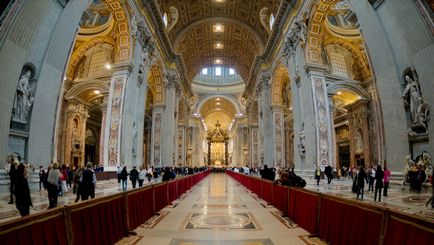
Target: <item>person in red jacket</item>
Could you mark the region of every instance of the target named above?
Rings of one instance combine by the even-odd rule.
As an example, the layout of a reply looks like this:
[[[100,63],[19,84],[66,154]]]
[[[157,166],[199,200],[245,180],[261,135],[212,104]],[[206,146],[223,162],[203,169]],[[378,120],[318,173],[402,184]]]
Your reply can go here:
[[[383,196],[387,196],[387,191],[389,187],[389,183],[391,174],[391,171],[385,167],[384,168],[384,189]]]

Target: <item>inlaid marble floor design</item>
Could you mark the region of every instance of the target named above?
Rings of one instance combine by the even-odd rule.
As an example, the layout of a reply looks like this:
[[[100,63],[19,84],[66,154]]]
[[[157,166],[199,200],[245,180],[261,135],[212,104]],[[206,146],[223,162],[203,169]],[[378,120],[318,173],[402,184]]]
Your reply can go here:
[[[224,173],[211,174],[195,186],[182,200],[178,199],[176,207],[167,207],[162,210],[165,216],[152,226],[141,226],[134,231],[138,234],[123,239],[118,244],[192,245],[273,245],[296,244],[321,244],[320,240],[316,240],[312,243],[309,237],[309,233],[296,225],[291,227],[285,225],[282,219],[278,219],[272,212],[279,212],[275,209],[263,206],[241,185]]]

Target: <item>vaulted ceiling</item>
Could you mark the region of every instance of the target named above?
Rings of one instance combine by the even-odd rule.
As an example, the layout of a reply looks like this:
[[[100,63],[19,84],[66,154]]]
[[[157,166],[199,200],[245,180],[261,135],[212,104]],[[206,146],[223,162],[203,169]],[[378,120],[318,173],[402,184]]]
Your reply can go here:
[[[255,57],[261,54],[270,34],[270,30],[267,27],[270,13],[276,14],[278,10],[281,0],[160,0],[158,2],[161,14],[167,13],[169,22],[167,32],[175,52],[182,55],[187,71],[187,78],[191,81],[201,68],[215,64],[217,59],[221,61],[222,65],[235,67],[242,78],[246,81]],[[269,16],[261,21],[261,14],[266,7]],[[216,30],[216,25],[222,25],[222,30]],[[221,44],[220,48],[216,47],[217,42]]]

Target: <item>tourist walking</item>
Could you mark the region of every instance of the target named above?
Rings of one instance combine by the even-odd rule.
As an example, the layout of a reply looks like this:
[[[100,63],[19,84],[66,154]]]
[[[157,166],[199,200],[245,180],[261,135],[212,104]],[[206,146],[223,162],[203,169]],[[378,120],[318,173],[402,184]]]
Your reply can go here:
[[[333,174],[332,167],[329,165],[325,167],[324,174],[326,175],[328,184],[330,184],[332,179],[333,179]]]
[[[151,167],[149,167],[147,171],[146,177],[148,178],[148,182],[150,183],[152,179],[153,175],[153,168]]]
[[[363,166],[361,166],[359,171],[356,177],[355,176],[356,180],[355,180],[357,183],[357,199],[359,199],[359,195],[361,195],[361,200],[363,200],[364,191],[364,187],[365,183],[366,173]]]
[[[378,193],[378,201],[381,202],[382,191],[383,185],[384,173],[380,165],[378,165],[377,168],[375,175],[375,179],[376,183],[375,184],[375,188],[374,201],[376,201],[377,195],[377,191]]]
[[[57,203],[59,191],[60,186],[59,183],[61,183],[61,174],[59,170],[59,164],[57,163],[53,163],[52,168],[48,171],[47,186],[49,202],[49,209],[51,208],[55,208],[57,205]]]
[[[130,181],[131,179],[133,189],[137,188],[136,187],[136,184],[138,179],[139,173],[137,169],[136,170],[136,166],[133,166],[133,168],[130,172]]]
[[[142,187],[143,185],[144,180],[146,179],[147,171],[145,168],[141,167],[140,166],[140,170],[138,179],[139,187]]]
[[[384,168],[384,189],[383,196],[387,196],[387,191],[389,187],[389,183],[391,174],[391,171],[385,167]]]
[[[66,192],[68,191],[67,184],[68,172],[65,165],[62,165],[61,172],[62,176],[61,177],[61,188],[60,192],[61,194],[60,193],[61,196]]]
[[[13,204],[14,202],[14,194],[13,196],[14,190],[16,174],[16,170],[17,164],[12,158],[10,165],[9,171],[10,183],[10,189],[9,187],[10,193],[10,199],[9,204]]]
[[[75,202],[77,202],[79,201],[81,196],[80,181],[81,176],[84,169],[83,169],[82,165],[78,167],[74,173],[73,180],[73,193],[77,195],[76,196]]]
[[[373,166],[372,167],[372,164],[368,170],[368,177],[369,183],[368,192],[372,190],[373,192],[374,190],[374,179],[375,181],[376,172]]]
[[[128,174],[126,166],[124,166],[121,172],[120,176],[122,183],[122,190],[125,191],[126,191],[127,187],[127,183],[128,175],[130,174]]]
[[[316,171],[315,169],[315,177],[317,184],[318,187],[319,185],[319,184],[321,176],[321,171],[320,167],[317,167]]]
[[[44,190],[46,190],[45,179],[45,169],[44,171],[43,166],[40,166],[39,169],[39,188],[40,192],[42,189],[42,185],[44,188]]]
[[[91,199],[95,198],[95,194],[96,176],[94,171],[92,168],[92,163],[88,162],[86,168],[82,173],[80,179],[79,183],[80,181],[79,187],[80,185],[81,199],[84,200],[88,200],[90,196]]]
[[[16,206],[19,211],[19,212],[22,217],[26,216],[30,214],[29,207],[33,205],[32,204],[29,187],[28,184],[27,175],[24,164],[19,164],[16,171],[16,175],[14,192],[16,200]]]

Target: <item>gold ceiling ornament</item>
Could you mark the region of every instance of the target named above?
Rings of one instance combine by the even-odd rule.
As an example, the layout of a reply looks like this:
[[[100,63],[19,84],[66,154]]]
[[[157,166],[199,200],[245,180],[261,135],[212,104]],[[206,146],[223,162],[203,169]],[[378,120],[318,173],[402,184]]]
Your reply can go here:
[[[217,34],[211,31],[213,27],[213,23],[203,23],[194,27],[187,31],[180,37],[178,42],[175,47],[175,52],[181,54],[185,63],[187,71],[187,76],[190,81],[200,72],[203,67],[208,67],[216,65],[216,59],[220,60],[219,64],[235,68],[243,79],[247,79],[254,58],[262,52],[261,47],[257,40],[250,30],[238,24],[229,22],[221,22],[225,27],[225,31]],[[217,48],[216,43],[220,44],[222,48]]]
[[[308,49],[307,54],[307,58],[308,62],[317,63],[323,64],[321,52],[322,47],[321,44],[321,39],[320,35],[323,23],[324,23],[330,10],[336,3],[342,0],[320,0],[316,5],[314,9],[309,22],[308,31],[308,36],[307,40],[308,44],[307,47]]]
[[[276,68],[274,72],[274,76],[272,82],[272,104],[275,105],[282,106],[283,104],[283,91],[290,80],[289,77],[288,72],[286,67],[281,64],[276,67]]]
[[[116,55],[116,61],[122,62],[123,61],[127,61],[130,57],[130,38],[129,21],[129,17],[124,9],[124,7],[121,0],[100,0],[107,4],[114,16],[116,21],[116,42],[117,44],[116,49],[118,52]]]
[[[159,8],[161,13],[168,13],[171,7],[176,8],[179,14],[178,21],[172,28],[168,34],[168,36],[176,53],[181,54],[187,69],[187,78],[190,82],[202,67],[213,65],[215,58],[221,58],[224,65],[231,66],[237,69],[242,78],[247,81],[255,57],[261,54],[270,34],[266,27],[262,25],[259,15],[261,9],[265,7],[269,8],[269,13],[277,13],[281,0],[259,0],[255,1],[235,0],[221,2],[201,0],[197,1],[177,0],[170,0],[166,1],[158,1]],[[215,42],[220,42],[224,48],[215,48]]]

